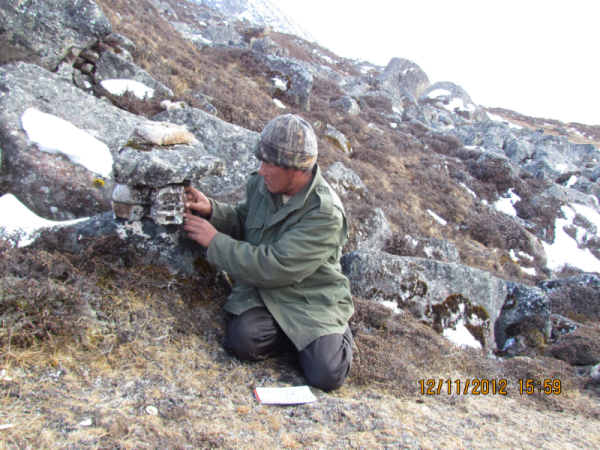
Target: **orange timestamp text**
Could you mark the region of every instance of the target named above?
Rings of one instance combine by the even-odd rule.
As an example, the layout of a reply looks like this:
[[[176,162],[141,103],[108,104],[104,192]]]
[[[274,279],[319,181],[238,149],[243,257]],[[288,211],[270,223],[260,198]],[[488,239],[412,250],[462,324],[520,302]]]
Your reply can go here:
[[[495,380],[481,379],[453,380],[447,380],[421,379],[419,382],[421,395],[439,395],[443,393],[463,395],[508,395],[509,382],[504,379]],[[517,382],[519,395],[531,395],[537,392],[541,394],[553,394],[557,395],[561,393],[561,381],[557,379],[548,379],[539,381],[530,379],[522,379]]]

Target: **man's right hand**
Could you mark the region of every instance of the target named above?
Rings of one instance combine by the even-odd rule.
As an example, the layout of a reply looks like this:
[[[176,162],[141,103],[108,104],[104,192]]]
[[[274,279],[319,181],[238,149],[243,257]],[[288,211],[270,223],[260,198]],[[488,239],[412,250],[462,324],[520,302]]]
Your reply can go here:
[[[206,196],[196,189],[191,186],[185,186],[186,196],[186,202],[185,206],[186,210],[186,214],[192,215],[191,210],[198,211],[202,216],[209,217],[212,215],[212,206],[210,202]]]

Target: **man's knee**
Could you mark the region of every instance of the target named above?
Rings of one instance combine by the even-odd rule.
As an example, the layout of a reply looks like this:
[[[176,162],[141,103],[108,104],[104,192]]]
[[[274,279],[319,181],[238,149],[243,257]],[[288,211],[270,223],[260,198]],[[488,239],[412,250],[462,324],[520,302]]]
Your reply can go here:
[[[299,353],[300,361],[309,385],[327,392],[339,389],[343,384],[350,372],[352,360],[352,349],[353,345],[351,332],[348,328],[344,334],[334,334],[321,337],[314,341]]]
[[[239,315],[234,317],[227,332],[227,346],[235,356],[241,359],[255,360],[261,360],[279,353],[286,347],[289,341],[279,327],[267,308],[261,307],[257,307],[246,311]]]
[[[259,351],[259,347],[257,344],[256,331],[249,321],[237,320],[234,319],[227,331],[227,346],[235,356],[241,359],[260,360]]]
[[[331,367],[323,366],[325,367],[313,368],[305,371],[305,375],[307,379],[308,384],[325,392],[330,392],[341,388],[346,378],[349,371],[349,366],[346,366],[348,371],[331,370]]]

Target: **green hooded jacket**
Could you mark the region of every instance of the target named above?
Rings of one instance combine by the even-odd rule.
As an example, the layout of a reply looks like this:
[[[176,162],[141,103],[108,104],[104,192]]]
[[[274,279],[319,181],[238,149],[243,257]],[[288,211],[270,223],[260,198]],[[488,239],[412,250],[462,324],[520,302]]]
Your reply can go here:
[[[312,181],[283,205],[280,194],[271,194],[265,186],[262,176],[255,172],[248,178],[246,199],[234,207],[211,199],[213,210],[211,223],[219,232],[209,244],[207,258],[209,262],[232,276],[236,284],[225,306],[226,310],[237,315],[253,307],[266,306],[285,333],[300,351],[314,340],[325,335],[344,332],[354,309],[348,279],[341,273],[340,260],[342,247],[348,238],[348,223],[340,199],[323,178],[317,165]]]

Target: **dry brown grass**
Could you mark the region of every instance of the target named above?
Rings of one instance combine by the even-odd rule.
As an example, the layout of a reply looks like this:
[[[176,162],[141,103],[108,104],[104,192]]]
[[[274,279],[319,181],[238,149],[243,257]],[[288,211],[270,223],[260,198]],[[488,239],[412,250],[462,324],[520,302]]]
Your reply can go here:
[[[370,301],[356,299],[356,313],[351,322],[357,349],[350,379],[342,389],[329,395],[316,390],[317,404],[285,407],[257,405],[252,393],[253,387],[300,385],[305,383],[294,354],[258,363],[236,361],[222,347],[228,320],[221,307],[227,292],[226,284],[208,283],[209,277],[181,278],[160,267],[138,266],[136,255],[125,248],[115,253],[115,241],[88,241],[83,252],[75,255],[56,251],[56,234],[47,234],[35,249],[15,249],[5,246],[0,256],[1,323],[0,338],[1,365],[9,379],[0,380],[0,425],[9,424],[13,427],[0,431],[0,445],[8,449],[45,448],[148,449],[225,448],[380,448],[391,447],[456,448],[534,448],[534,443],[551,432],[554,436],[546,448],[592,447],[598,445],[598,386],[578,375],[568,365],[550,358],[516,358],[502,363],[478,351],[460,349],[408,315],[394,315],[390,310]],[[446,385],[437,395],[421,395],[419,380],[446,380],[507,379],[507,396],[446,393]],[[562,394],[521,396],[517,391],[517,379],[561,379]],[[157,415],[148,414],[149,405],[159,410]]]

